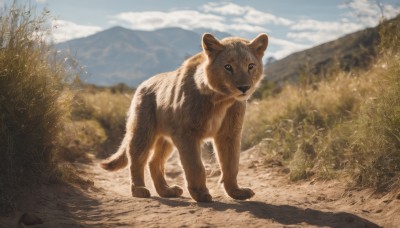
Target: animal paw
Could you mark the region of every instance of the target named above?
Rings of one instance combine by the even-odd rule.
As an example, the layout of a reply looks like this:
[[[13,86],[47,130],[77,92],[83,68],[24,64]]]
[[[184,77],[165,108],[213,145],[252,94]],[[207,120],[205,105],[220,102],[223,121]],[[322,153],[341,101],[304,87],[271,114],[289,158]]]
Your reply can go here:
[[[227,190],[228,195],[233,198],[239,200],[245,200],[250,198],[254,196],[255,194],[251,189],[247,188],[236,188],[238,189]]]
[[[132,185],[131,189],[132,195],[133,197],[144,198],[149,198],[151,196],[150,192],[146,187],[142,186],[134,186]]]
[[[193,189],[189,188],[189,192],[193,199],[197,201],[198,202],[212,202],[212,197],[209,193],[207,189],[205,190]]]
[[[170,198],[177,197],[181,196],[183,193],[183,191],[181,187],[177,186],[171,186],[173,187],[169,187],[162,190],[158,191],[158,194],[162,197]]]

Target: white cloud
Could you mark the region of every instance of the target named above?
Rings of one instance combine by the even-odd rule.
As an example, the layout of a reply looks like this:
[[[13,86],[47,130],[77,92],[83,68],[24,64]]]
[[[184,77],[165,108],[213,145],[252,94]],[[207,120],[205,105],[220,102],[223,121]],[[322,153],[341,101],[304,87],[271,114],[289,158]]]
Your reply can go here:
[[[255,25],[252,25],[244,23],[233,23],[235,24],[226,25],[226,30],[221,30],[227,32],[234,30],[233,31],[241,32],[256,33],[264,33],[270,31],[264,27]]]
[[[265,32],[268,30],[262,26],[245,23],[239,23],[228,21],[225,17],[218,15],[191,10],[175,10],[177,11],[165,12],[157,11],[135,12],[128,12],[120,13],[114,16],[111,16],[109,22],[113,24],[121,24],[132,29],[145,30],[153,30],[166,27],[180,27],[186,29],[207,28],[219,31],[227,32],[232,31],[256,33],[261,32]]]
[[[233,21],[239,23],[243,23],[259,25],[274,24],[287,26],[293,23],[291,20],[268,13],[257,10],[255,8],[248,6],[243,6],[232,3],[224,2],[219,3],[215,2],[204,4],[200,9],[208,13],[213,13],[223,15],[234,16]]]
[[[76,38],[85,37],[93,34],[102,30],[102,28],[98,26],[80,25],[69,21],[61,20],[56,20],[52,22],[52,26],[54,27],[53,34],[53,40],[56,44],[57,43]]]
[[[400,14],[400,7],[395,7],[391,5],[384,5],[383,10],[383,16],[387,18],[393,18],[399,14]]]
[[[351,22],[347,20],[343,20],[339,22],[335,21],[319,21],[311,19],[304,19],[297,22],[290,26],[290,29],[293,31],[287,33],[287,37],[296,41],[310,41],[316,44],[323,43],[332,40],[349,33],[362,29],[364,27],[360,24]]]
[[[400,13],[400,7],[396,7],[392,5],[388,4],[383,4],[379,1],[365,0],[353,0],[339,6],[341,8],[348,9],[350,12],[346,15],[349,17],[365,26],[371,27],[372,26],[376,26],[381,18],[384,17],[388,19],[394,17]]]
[[[286,40],[273,37],[270,36],[269,39],[269,44],[276,45],[274,46],[279,46],[276,51],[270,52],[272,51],[268,51],[269,55],[273,56],[277,59],[283,58],[292,53],[306,49],[310,47],[310,45],[299,44]]]
[[[346,21],[341,22],[333,21],[319,21],[311,19],[305,19],[297,22],[290,26],[291,30],[299,31],[304,30],[325,31],[336,31],[345,30],[345,32],[350,31],[354,31],[355,29],[359,29],[363,26],[362,25]]]
[[[271,24],[287,26],[291,25],[293,23],[291,20],[284,18],[275,16],[275,15],[259,11],[253,8],[249,7],[246,14],[242,18],[238,18],[234,19],[235,21],[259,25]]]
[[[133,29],[146,30],[153,30],[166,27],[179,27],[187,29],[200,28],[200,27],[207,28],[211,26],[218,30],[222,29],[224,25],[224,17],[219,16],[211,14],[206,14],[191,10],[178,10],[176,11],[166,12],[156,11],[134,12],[124,12],[110,17],[112,23],[123,24],[128,27]]]
[[[389,19],[400,13],[400,7],[395,7],[391,5],[378,3],[376,1],[366,0],[354,0],[347,3],[339,5],[339,8],[341,8],[349,10],[340,21],[319,21],[311,19],[303,19],[296,22],[290,26],[291,31],[286,34],[288,38],[298,42],[303,41],[311,42],[315,45],[336,39],[346,34],[360,30],[366,27],[372,27],[377,25],[382,15]]]
[[[288,38],[298,42],[311,41],[314,45],[319,44],[332,40],[336,39],[338,36],[338,34],[333,33],[325,31],[310,31],[306,32],[289,32],[287,35]]]
[[[36,3],[46,3],[48,1],[46,0],[36,0]]]
[[[230,32],[234,31],[239,33],[239,34],[244,32],[253,34],[263,32],[267,32],[268,30],[265,26],[266,24],[289,25],[293,23],[293,22],[287,19],[263,12],[257,10],[248,6],[243,6],[232,3],[224,2],[220,3],[212,2],[201,6],[199,11],[195,10],[177,10],[168,12],[156,11],[134,12],[124,12],[109,17],[109,22],[112,24],[121,24],[132,29],[147,30],[153,30],[166,27],[180,27],[185,29],[206,28],[226,32]]]
[[[250,7],[242,6],[233,3],[221,2],[223,3],[211,2],[206,4],[201,7],[201,10],[207,13],[215,13],[223,15],[241,15],[245,13]]]

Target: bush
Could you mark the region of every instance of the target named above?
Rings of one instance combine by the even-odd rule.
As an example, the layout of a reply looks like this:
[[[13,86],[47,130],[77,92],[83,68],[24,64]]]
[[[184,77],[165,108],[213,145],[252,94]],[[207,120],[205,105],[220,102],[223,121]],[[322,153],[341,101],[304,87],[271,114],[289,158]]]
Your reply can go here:
[[[66,116],[69,112],[69,97],[65,87],[69,79],[64,63],[58,60],[45,41],[46,33],[50,29],[45,27],[49,12],[44,12],[38,17],[32,16],[36,13],[31,9],[14,4],[8,9],[1,9],[0,26],[0,138],[0,201],[1,209],[10,208],[13,198],[22,187],[29,187],[36,183],[49,181],[54,173],[53,155],[57,148],[58,137]]]

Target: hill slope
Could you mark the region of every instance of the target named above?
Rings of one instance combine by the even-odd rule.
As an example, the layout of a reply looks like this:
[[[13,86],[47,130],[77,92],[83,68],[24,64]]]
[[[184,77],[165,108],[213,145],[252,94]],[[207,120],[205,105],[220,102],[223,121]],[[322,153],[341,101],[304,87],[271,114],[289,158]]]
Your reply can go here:
[[[350,34],[333,41],[325,43],[309,49],[292,54],[280,60],[274,62],[265,66],[265,72],[267,80],[279,83],[285,81],[295,82],[299,80],[300,76],[303,74],[323,76],[329,73],[330,70],[339,68],[343,70],[348,71],[354,67],[361,68],[367,68],[377,53],[376,47],[379,41],[379,31],[378,26],[374,28],[370,28]]]

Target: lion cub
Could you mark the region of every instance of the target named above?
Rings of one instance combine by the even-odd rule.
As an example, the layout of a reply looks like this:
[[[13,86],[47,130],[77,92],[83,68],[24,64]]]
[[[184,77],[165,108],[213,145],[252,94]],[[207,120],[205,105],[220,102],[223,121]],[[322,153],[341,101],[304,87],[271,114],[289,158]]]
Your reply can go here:
[[[126,128],[126,134],[118,151],[106,161],[101,164],[102,168],[113,172],[130,164],[131,189],[133,197],[150,197],[150,191],[145,187],[144,174],[144,169],[151,154],[153,154],[149,163],[150,172],[157,192],[161,197],[179,197],[183,192],[181,187],[168,185],[164,176],[164,164],[171,154],[175,145],[179,153],[180,158],[185,174],[189,192],[193,199],[199,202],[211,202],[212,198],[206,186],[206,174],[201,158],[201,145],[205,139],[212,139],[217,152],[222,173],[221,180],[228,195],[235,199],[244,200],[252,197],[254,193],[250,188],[239,188],[237,181],[239,163],[242,127],[246,106],[246,101],[255,90],[263,75],[263,67],[262,58],[268,44],[268,38],[267,34],[261,34],[250,42],[240,38],[227,38],[220,41],[210,34],[204,34],[202,38],[202,45],[203,51],[187,60],[175,71],[157,75],[142,83],[137,89],[130,106]]]

